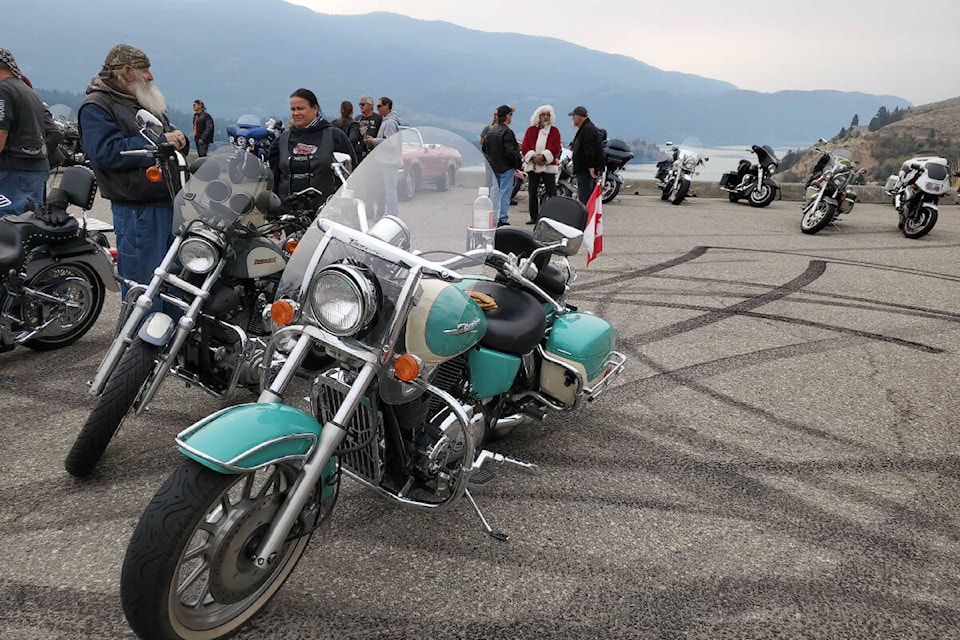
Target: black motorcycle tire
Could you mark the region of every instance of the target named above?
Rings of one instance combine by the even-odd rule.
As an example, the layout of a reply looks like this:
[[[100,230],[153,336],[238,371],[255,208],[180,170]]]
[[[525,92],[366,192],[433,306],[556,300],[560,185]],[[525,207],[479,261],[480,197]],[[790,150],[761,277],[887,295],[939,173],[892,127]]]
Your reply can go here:
[[[922,237],[931,231],[934,227],[938,218],[938,213],[935,208],[926,203],[921,203],[916,213],[908,213],[903,222],[902,231],[906,238],[915,239]]]
[[[78,316],[72,319],[67,326],[61,325],[64,330],[60,335],[47,335],[26,341],[24,345],[34,350],[43,351],[55,350],[70,345],[86,334],[96,322],[102,309],[105,296],[105,285],[95,271],[84,263],[66,262],[52,265],[43,269],[25,283],[27,287],[56,295],[62,294],[72,298],[76,302],[75,296],[80,296],[86,299],[80,301],[81,309]],[[83,287],[77,288],[78,283],[71,278],[78,278],[85,282],[89,290]],[[25,300],[23,305],[30,305]],[[23,306],[20,313],[25,313]]]
[[[737,203],[741,197],[736,194],[731,192],[732,193],[728,193],[728,197],[729,201],[733,203]]]
[[[292,572],[305,551],[311,535],[307,534],[288,543],[282,549],[272,571],[257,571],[249,559],[249,552],[263,536],[298,472],[293,466],[284,464],[262,470],[266,481],[255,487],[264,489],[265,495],[254,495],[256,478],[247,482],[251,474],[233,475],[221,474],[189,459],[177,469],[157,492],[143,513],[132,536],[124,558],[120,586],[121,604],[131,628],[140,638],[162,640],[221,637],[235,632],[268,603]],[[190,606],[189,597],[202,598],[205,591],[209,598],[195,608]],[[270,494],[271,479],[276,481]]]
[[[801,231],[806,234],[815,234],[826,227],[833,219],[835,215],[834,206],[821,199],[815,210],[813,201],[804,209],[803,216],[801,220]]]
[[[749,203],[752,207],[760,208],[765,207],[772,203],[776,196],[776,190],[772,187],[766,184],[762,184],[755,187],[750,193],[748,197]]]
[[[671,189],[670,183],[665,183],[661,191],[660,198],[663,202],[669,199],[672,188]]]
[[[557,186],[557,195],[565,197],[574,197],[574,193],[572,189],[566,184],[561,182]]]
[[[607,204],[616,198],[620,191],[621,187],[621,183],[617,181],[608,178],[604,183],[602,195],[602,203]]]
[[[79,478],[85,477],[92,473],[112,438],[116,434],[153,369],[158,347],[136,339],[129,346],[108,379],[94,407],[77,437],[65,461],[65,469],[72,475]]]
[[[680,183],[675,190],[671,190],[670,199],[671,204],[676,205],[680,205],[687,195],[691,184],[688,180],[681,179]]]

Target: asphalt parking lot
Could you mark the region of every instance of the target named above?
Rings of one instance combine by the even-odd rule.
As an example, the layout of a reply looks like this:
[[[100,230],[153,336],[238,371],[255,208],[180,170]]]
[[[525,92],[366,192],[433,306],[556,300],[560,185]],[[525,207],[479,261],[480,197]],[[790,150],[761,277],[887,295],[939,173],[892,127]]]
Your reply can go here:
[[[841,225],[811,237],[800,233],[798,203],[779,200],[762,210],[720,199],[693,198],[675,207],[654,196],[623,195],[604,209],[604,253],[588,268],[581,268],[570,302],[612,320],[629,365],[615,388],[595,403],[517,433],[495,449],[541,465],[537,476],[499,467],[496,484],[475,495],[487,518],[512,537],[505,544],[486,537],[468,506],[438,515],[402,510],[347,481],[329,527],[315,535],[307,554],[281,592],[238,638],[475,639],[667,638],[671,639],[960,638],[960,283],[960,206],[944,205],[935,231],[919,241],[902,237],[890,206],[860,203]],[[111,338],[119,298],[111,293],[98,326],[74,346],[52,354],[20,349],[0,355],[1,465],[0,545],[8,558],[0,567],[0,638],[22,640],[131,637],[119,604],[119,573],[126,544],[142,509],[179,461],[172,436],[223,404],[170,378],[148,414],[127,420],[93,478],[77,482],[63,470],[63,460],[93,403],[86,386]],[[512,219],[522,223],[527,212],[512,209]]]

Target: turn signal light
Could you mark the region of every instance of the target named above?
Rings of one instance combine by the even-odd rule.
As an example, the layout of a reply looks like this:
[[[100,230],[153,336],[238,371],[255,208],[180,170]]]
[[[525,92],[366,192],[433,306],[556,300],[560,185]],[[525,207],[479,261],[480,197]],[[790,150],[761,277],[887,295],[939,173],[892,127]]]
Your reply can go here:
[[[297,238],[290,238],[285,241],[284,249],[287,253],[292,254],[296,249],[298,247],[299,241]]]
[[[411,354],[402,354],[394,360],[394,371],[396,378],[404,382],[409,382],[417,378],[421,374],[422,361],[420,358]]]
[[[295,304],[291,301],[284,299],[273,302],[270,308],[270,313],[271,319],[277,326],[287,326],[293,321],[296,310]]]
[[[156,183],[162,179],[162,172],[160,168],[156,166],[151,166],[145,170],[145,175],[148,181]]]

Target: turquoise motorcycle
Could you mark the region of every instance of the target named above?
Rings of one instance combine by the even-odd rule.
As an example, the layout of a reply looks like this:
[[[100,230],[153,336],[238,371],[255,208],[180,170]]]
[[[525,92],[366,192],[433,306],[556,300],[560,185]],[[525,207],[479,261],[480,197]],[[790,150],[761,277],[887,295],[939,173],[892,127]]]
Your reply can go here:
[[[536,465],[497,452],[489,445],[525,423],[544,420],[551,411],[572,411],[601,395],[624,368],[625,357],[615,350],[614,328],[602,318],[577,310],[566,301],[575,275],[569,259],[579,252],[588,215],[579,201],[560,197],[546,201],[533,232],[515,227],[489,228],[490,215],[474,215],[474,200],[484,175],[484,158],[470,142],[443,130],[423,128],[424,142],[457,149],[463,160],[452,189],[428,193],[402,204],[398,216],[374,217],[378,201],[402,168],[400,140],[391,138],[376,147],[323,209],[289,260],[269,312],[272,331],[262,371],[262,389],[257,402],[220,410],[179,433],[176,444],[187,459],[169,478],[147,506],[128,545],[121,577],[121,601],[130,626],[142,638],[174,639],[217,638],[232,633],[264,607],[297,565],[314,531],[331,517],[344,475],[394,503],[417,509],[444,510],[466,500],[490,536],[503,540],[507,536],[487,522],[471,492],[492,479],[491,462],[534,471]]]

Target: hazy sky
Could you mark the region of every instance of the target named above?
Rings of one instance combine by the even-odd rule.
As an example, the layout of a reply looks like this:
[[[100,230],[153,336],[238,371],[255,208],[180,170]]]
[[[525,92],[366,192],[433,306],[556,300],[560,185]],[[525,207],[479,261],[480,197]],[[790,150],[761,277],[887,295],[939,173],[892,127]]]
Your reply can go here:
[[[626,55],[665,70],[685,72],[732,83],[742,89],[764,92],[823,89],[897,95],[919,105],[960,95],[960,2],[949,0],[915,3],[887,0],[679,0],[672,2],[640,0],[571,1],[567,0],[472,0],[369,0],[356,3],[327,0],[287,0],[323,13],[351,14],[387,11],[425,20],[440,20],[482,31],[510,32],[553,37],[597,50]]]

